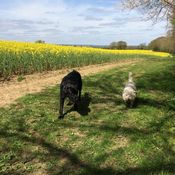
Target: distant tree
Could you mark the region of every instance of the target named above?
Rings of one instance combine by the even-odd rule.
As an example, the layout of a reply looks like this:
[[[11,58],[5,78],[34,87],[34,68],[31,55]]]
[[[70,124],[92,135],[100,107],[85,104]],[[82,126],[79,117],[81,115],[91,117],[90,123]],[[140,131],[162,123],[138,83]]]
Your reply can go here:
[[[117,49],[117,42],[112,42],[111,44],[110,42],[109,48],[112,49]]]
[[[120,41],[116,43],[118,43],[118,49],[126,49],[127,47],[127,43],[124,41]]]
[[[127,47],[127,43],[124,41],[120,41],[116,42],[112,42],[109,46],[110,49],[126,49]]]
[[[151,49],[157,51],[163,51],[168,52],[175,53],[175,17],[171,19],[171,27],[166,36],[165,37],[161,37],[157,38],[150,42],[149,47]],[[175,13],[174,14],[175,16]]]
[[[164,37],[160,37],[158,38],[157,38],[151,41],[148,46],[149,48],[150,49],[154,51],[161,51],[160,47],[160,43],[161,41],[167,39]]]
[[[167,37],[160,37],[155,39],[150,42],[148,46],[149,48],[150,49],[156,51],[157,51],[172,52],[171,47],[171,37],[165,36]]]
[[[36,40],[35,43],[43,43],[44,45],[45,41],[41,40]]]
[[[138,47],[138,49],[145,50],[143,49],[147,49],[146,43],[141,43]]]

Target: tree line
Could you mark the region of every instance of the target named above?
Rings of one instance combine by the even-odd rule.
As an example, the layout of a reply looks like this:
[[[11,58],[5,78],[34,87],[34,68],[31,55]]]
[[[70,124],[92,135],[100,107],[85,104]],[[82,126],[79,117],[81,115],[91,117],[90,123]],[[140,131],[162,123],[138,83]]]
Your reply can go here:
[[[175,41],[175,39],[173,40],[170,34],[167,34],[167,36],[162,36],[157,38],[153,40],[147,45],[145,44],[147,43],[142,43],[138,45],[133,46],[129,46],[126,41],[111,42],[107,48],[110,49],[117,49],[121,50],[130,49],[134,49],[147,50],[145,49],[156,51],[160,51],[172,53],[175,53],[175,47],[174,49],[175,44],[172,43]]]

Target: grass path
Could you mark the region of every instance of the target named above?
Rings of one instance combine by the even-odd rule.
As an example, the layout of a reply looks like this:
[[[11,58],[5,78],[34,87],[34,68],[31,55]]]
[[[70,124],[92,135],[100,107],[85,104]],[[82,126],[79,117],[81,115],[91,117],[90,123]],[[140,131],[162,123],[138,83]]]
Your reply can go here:
[[[175,74],[175,63],[173,59],[166,59],[158,59],[143,61],[136,64],[125,65],[117,69],[115,68],[101,72],[95,75],[83,77],[83,81],[82,102],[77,111],[73,111],[69,105],[65,107],[66,114],[64,120],[58,120],[59,90],[57,86],[50,87],[38,93],[33,94],[29,94],[17,100],[17,103],[4,108],[0,108],[0,175],[7,175],[11,174],[16,175],[20,174],[25,175],[103,175],[175,175]],[[133,72],[135,81],[138,89],[138,98],[136,107],[132,109],[126,109],[121,97],[124,82],[127,80],[129,71]]]
[[[0,107],[2,107],[12,103],[18,98],[30,93],[34,93],[39,92],[47,87],[59,84],[62,79],[71,69],[64,69],[62,70],[55,71],[51,71],[44,73],[39,73],[26,76],[22,77],[24,80],[20,82],[18,81],[18,77],[13,78],[11,81],[3,83],[1,81],[0,86]],[[128,64],[133,64],[139,61],[138,60],[131,59],[133,60],[127,60],[119,61],[111,63],[101,64],[96,65],[86,66],[79,68],[74,68],[77,70],[83,75],[81,76],[89,75],[97,73],[101,71],[107,70],[115,67],[119,67]]]

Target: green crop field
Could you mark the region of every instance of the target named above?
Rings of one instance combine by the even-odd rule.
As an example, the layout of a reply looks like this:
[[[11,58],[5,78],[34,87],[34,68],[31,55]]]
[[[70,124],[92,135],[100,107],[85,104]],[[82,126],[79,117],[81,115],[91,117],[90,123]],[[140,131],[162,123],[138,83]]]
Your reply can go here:
[[[114,50],[83,47],[64,46],[60,46],[49,44],[38,44],[25,42],[5,41],[0,41],[0,79],[9,79],[15,75],[23,75],[52,70],[74,67],[80,67],[86,65],[90,65],[99,63],[103,63],[133,58],[150,58],[167,57],[172,55],[162,52],[154,52],[150,50]]]

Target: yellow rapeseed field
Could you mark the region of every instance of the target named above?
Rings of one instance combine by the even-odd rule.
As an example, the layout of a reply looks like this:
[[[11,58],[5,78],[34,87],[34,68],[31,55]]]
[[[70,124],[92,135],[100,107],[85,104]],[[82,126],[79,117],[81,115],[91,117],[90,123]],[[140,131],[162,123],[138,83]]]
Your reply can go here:
[[[42,44],[26,42],[6,41],[0,41],[0,77],[8,77],[15,74],[19,75],[22,74],[29,74],[35,72],[39,72],[47,70],[53,70],[58,69],[64,67],[69,67],[87,65],[91,64],[107,62],[119,59],[131,58],[166,57],[171,55],[168,53],[160,52],[156,52],[149,50],[113,50],[96,48],[86,47],[62,46],[51,44]]]
[[[66,55],[70,53],[70,52],[74,52],[75,54],[86,53],[102,53],[121,54],[126,54],[148,55],[152,55],[162,57],[167,57],[171,55],[169,53],[161,52],[157,52],[149,50],[116,50],[104,49],[87,47],[83,47],[65,46],[61,46],[50,44],[42,44],[26,42],[7,41],[0,41],[0,51],[5,51],[21,54],[26,52],[30,52],[34,54],[37,53],[42,53],[40,54],[47,52],[48,49],[49,51],[50,52],[56,54],[64,54]]]

